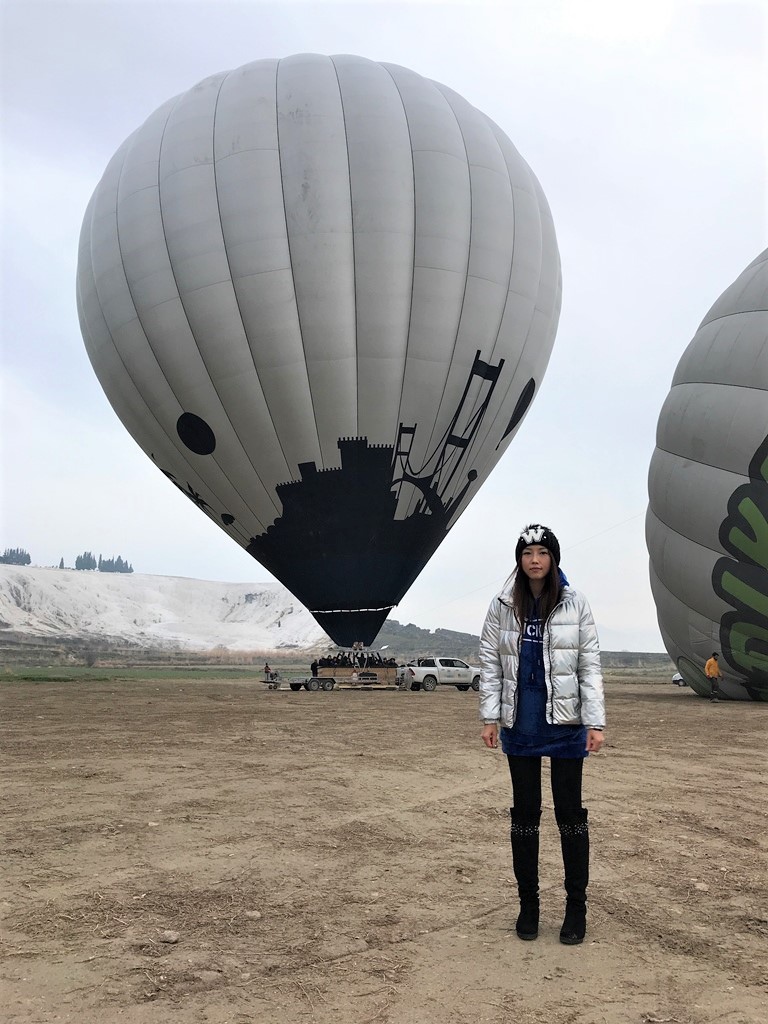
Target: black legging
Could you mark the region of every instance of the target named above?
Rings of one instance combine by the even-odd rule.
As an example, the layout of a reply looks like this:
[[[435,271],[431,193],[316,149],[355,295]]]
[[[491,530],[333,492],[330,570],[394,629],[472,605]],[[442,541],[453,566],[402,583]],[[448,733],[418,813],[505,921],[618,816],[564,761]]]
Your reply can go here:
[[[551,760],[551,784],[555,813],[558,818],[567,818],[577,813],[582,808],[582,784],[583,758],[553,758]],[[512,782],[514,808],[522,815],[538,815],[541,809],[541,757],[507,756]]]

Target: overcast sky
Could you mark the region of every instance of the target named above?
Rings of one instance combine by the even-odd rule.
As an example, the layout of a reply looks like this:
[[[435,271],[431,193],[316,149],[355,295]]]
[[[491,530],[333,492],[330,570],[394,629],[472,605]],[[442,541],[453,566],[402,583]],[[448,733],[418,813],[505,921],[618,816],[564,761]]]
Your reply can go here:
[[[713,301],[766,246],[766,19],[762,3],[586,0],[506,0],[502,3],[293,3],[136,0],[4,0],[2,7],[2,487],[0,547],[26,547],[37,565],[70,564],[84,550],[127,558],[138,572],[252,583],[272,578],[170,484],[132,441],[108,405],[83,348],[75,306],[76,245],[86,204],[114,150],[161,104],[208,75],[258,59],[304,52],[350,53],[405,66],[453,88],[500,125],[534,169],[552,209],[563,266],[563,307],[552,359],[534,404],[507,453],[391,618],[478,633],[490,599],[511,569],[518,530],[531,519],[549,523],[561,540],[563,569],[593,605],[604,649],[663,650],[649,585],[644,532],[647,475],[657,420],[677,362]]]

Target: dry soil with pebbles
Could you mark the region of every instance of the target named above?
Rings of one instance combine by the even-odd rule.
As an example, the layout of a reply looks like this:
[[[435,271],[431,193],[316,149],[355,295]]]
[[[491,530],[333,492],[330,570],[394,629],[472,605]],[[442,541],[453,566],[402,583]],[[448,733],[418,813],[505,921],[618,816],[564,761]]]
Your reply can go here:
[[[609,727],[605,751],[586,762],[585,801],[591,812],[593,863],[588,937],[582,947],[563,947],[557,940],[563,897],[557,836],[549,804],[542,825],[542,927],[536,943],[516,939],[508,837],[509,782],[504,757],[481,748],[475,695],[444,688],[435,693],[267,690],[260,682],[3,683],[3,764],[2,1019],[4,1023],[151,1024],[296,1024],[502,1024],[764,1024],[768,1019],[768,864],[766,751],[768,705],[706,702],[662,679],[616,678],[607,680]]]

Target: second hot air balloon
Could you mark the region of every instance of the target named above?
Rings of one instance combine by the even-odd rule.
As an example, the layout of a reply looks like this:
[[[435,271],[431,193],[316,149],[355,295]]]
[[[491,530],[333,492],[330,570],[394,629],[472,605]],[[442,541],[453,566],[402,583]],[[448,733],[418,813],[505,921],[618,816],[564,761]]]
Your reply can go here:
[[[718,652],[722,675],[721,694],[732,699],[768,701],[768,249],[755,259],[713,305],[681,358],[659,419],[656,448],[650,466],[646,533],[651,566],[651,583],[664,644],[687,682],[701,695],[709,695],[711,687],[703,668],[712,654]]]
[[[504,132],[456,93],[407,69],[358,57],[307,55],[256,62],[210,77],[158,109],[116,152],[92,198],[83,222],[77,280],[79,318],[89,357],[114,410],[143,450],[192,501],[291,590],[338,644],[370,643],[509,444],[543,377],[554,339],[561,301],[560,263],[550,211],[538,182]]]

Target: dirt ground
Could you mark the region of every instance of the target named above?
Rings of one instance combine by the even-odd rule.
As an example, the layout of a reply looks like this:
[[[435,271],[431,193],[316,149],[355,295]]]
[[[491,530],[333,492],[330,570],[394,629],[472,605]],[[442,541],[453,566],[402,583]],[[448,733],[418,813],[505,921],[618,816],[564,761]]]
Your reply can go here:
[[[764,1024],[768,1019],[768,794],[765,759],[768,705],[708,702],[661,680],[607,683],[609,730],[605,751],[587,760],[584,789],[592,823],[593,865],[588,936],[583,947],[564,947],[557,942],[563,898],[557,834],[549,804],[542,819],[543,924],[537,942],[516,939],[508,834],[509,781],[503,756],[482,749],[473,692],[269,691],[259,682],[5,683],[2,688],[4,877],[0,1017],[4,1023],[70,1021],[85,1024],[225,1024],[477,1024],[660,1024]]]

